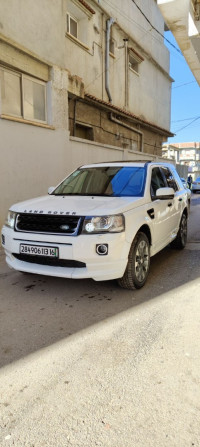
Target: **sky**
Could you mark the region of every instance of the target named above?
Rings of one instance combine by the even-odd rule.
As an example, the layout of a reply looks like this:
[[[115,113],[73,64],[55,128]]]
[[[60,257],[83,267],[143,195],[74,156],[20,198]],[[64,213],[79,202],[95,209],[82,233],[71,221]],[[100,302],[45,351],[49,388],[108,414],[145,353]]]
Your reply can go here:
[[[168,139],[167,143],[184,142],[200,142],[200,88],[185,60],[183,56],[177,51],[165,40],[165,43],[170,52],[170,76],[175,80],[172,84],[171,111],[171,132],[177,135]],[[180,52],[178,45],[171,32],[169,31],[165,33],[166,39],[170,41]]]

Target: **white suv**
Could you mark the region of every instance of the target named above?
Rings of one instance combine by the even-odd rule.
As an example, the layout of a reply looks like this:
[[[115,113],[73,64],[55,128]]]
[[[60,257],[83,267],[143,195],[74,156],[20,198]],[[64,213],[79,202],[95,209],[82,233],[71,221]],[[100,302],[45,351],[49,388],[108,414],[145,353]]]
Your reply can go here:
[[[187,193],[173,165],[146,161],[108,162],[82,166],[70,175],[56,187],[49,188],[49,195],[30,200],[13,205],[9,210],[7,220],[2,229],[2,244],[4,248],[8,265],[16,270],[38,274],[69,278],[92,278],[97,281],[114,279],[118,279],[120,286],[131,289],[142,287],[147,279],[150,263],[150,258],[170,243],[180,249],[184,248],[187,238],[187,222],[189,210]]]

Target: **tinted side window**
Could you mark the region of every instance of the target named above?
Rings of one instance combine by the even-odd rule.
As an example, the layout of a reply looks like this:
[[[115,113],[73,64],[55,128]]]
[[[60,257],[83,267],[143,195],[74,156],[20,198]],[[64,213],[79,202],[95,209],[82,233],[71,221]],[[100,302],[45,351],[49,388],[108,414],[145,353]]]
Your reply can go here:
[[[161,168],[165,177],[167,184],[167,186],[173,188],[175,192],[176,190],[177,192],[178,188],[177,184],[173,175],[169,169],[170,168],[164,167]]]
[[[165,182],[159,167],[157,167],[152,169],[151,187],[151,196],[154,197],[156,196],[156,192],[158,188],[161,188],[166,186]]]

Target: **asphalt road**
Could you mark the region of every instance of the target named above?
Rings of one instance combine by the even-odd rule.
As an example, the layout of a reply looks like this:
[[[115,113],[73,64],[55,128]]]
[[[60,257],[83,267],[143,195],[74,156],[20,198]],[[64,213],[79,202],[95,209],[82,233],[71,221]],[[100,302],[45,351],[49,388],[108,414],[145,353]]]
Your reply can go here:
[[[0,446],[31,447],[177,447],[200,446],[200,272],[200,194],[192,196],[188,243],[184,251],[177,251],[168,247],[152,259],[148,281],[143,289],[136,291],[121,290],[114,281],[96,283],[91,280],[68,280],[23,274],[10,270],[5,264],[3,250],[0,253]]]

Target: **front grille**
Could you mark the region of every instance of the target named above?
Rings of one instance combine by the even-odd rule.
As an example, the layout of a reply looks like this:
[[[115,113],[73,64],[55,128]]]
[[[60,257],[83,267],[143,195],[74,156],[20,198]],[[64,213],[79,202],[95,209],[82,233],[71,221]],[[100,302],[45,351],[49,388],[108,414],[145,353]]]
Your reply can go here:
[[[53,215],[33,214],[23,213],[17,215],[15,230],[18,231],[23,232],[40,233],[76,235],[78,234],[82,220],[80,216],[67,216]]]
[[[57,267],[61,267],[80,268],[85,268],[86,264],[82,262],[73,260],[68,260],[53,258],[50,257],[36,256],[21,254],[17,254],[13,253],[12,255],[17,259],[21,261],[32,263],[36,264],[53,266]]]

